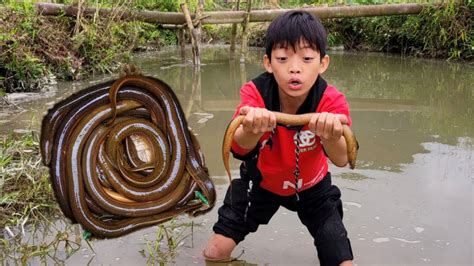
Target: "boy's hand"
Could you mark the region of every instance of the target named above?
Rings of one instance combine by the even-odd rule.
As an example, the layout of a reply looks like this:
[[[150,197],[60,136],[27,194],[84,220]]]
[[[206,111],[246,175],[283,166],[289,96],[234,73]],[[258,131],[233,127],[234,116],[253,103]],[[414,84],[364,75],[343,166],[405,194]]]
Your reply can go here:
[[[276,127],[276,118],[274,113],[264,108],[263,108],[245,106],[240,109],[240,115],[246,115],[242,123],[244,132],[256,134],[260,134],[271,131]]]
[[[335,114],[324,112],[320,113],[316,113],[311,119],[308,125],[309,129],[318,136],[324,141],[335,141],[339,140],[343,133],[342,124],[347,124],[347,117],[342,114]]]

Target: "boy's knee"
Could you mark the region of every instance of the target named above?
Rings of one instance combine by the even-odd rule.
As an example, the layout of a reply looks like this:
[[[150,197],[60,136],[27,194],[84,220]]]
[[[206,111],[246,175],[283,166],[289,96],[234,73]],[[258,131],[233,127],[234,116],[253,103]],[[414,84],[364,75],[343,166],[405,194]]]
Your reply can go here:
[[[210,260],[224,260],[229,259],[232,252],[236,245],[235,241],[231,238],[229,238],[219,234],[214,234],[209,241],[206,247],[203,252],[204,258]]]
[[[315,238],[315,243],[318,253],[318,255],[321,265],[352,265],[353,254],[350,241],[347,237],[347,232],[338,213],[335,213],[327,219],[320,227]]]

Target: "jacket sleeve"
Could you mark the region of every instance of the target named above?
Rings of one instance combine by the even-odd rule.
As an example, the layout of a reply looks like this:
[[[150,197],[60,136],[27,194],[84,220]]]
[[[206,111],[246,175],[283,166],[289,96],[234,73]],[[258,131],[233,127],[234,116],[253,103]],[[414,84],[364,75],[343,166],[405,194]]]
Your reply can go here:
[[[320,104],[318,105],[317,112],[327,112],[335,114],[343,114],[347,116],[348,120],[348,125],[351,126],[352,124],[352,120],[350,116],[349,105],[346,100],[345,96],[334,87],[328,86],[325,91],[321,100]]]

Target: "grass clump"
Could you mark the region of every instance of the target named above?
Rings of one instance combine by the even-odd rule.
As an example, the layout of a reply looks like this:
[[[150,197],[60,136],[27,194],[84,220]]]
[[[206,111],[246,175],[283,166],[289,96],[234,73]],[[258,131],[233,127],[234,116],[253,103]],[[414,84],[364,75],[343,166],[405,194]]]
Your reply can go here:
[[[49,74],[48,69],[36,52],[37,48],[35,44],[38,37],[38,20],[35,16],[34,6],[31,4],[14,5],[11,9],[3,9],[0,13],[0,86],[1,90],[6,92],[17,91],[36,91],[41,85],[41,78]]]
[[[39,150],[38,134],[32,130],[21,134],[13,133],[7,136],[0,136],[0,225],[3,229],[0,233],[0,260],[4,263],[26,264],[36,259],[44,263],[51,261],[58,263],[62,262],[79,249],[81,241],[74,241],[69,238],[73,225],[62,229],[56,228],[56,221],[51,220],[51,217],[57,217],[61,214],[59,208],[55,201],[46,168],[41,167],[41,158]]]
[[[0,227],[11,226],[18,226],[25,223],[29,218],[44,215],[49,216],[59,214],[59,209],[54,199],[52,188],[49,181],[49,175],[46,168],[41,167],[41,158],[39,150],[38,133],[32,131],[22,134],[11,134],[8,136],[0,136]]]
[[[47,234],[36,229],[42,229],[53,226],[52,223],[44,223],[43,225],[39,226],[31,233],[27,235],[22,234],[18,234],[13,237],[8,238],[0,238],[0,261],[6,265],[13,264],[19,264],[23,265],[32,264],[39,264],[46,265],[54,263],[55,265],[60,264],[64,264],[66,260],[81,248],[81,244],[80,239],[72,239],[70,235],[74,226],[70,226],[62,230],[55,228],[55,235],[49,237]]]
[[[177,219],[174,219],[167,223],[158,225],[157,229],[154,235],[154,238],[150,240],[145,238],[145,248],[139,252],[143,257],[147,258],[147,265],[156,265],[154,264],[165,265],[172,262],[176,255],[179,247],[184,246],[186,238],[191,237],[191,246],[193,243],[193,239],[192,241],[194,224],[193,222],[182,222]]]

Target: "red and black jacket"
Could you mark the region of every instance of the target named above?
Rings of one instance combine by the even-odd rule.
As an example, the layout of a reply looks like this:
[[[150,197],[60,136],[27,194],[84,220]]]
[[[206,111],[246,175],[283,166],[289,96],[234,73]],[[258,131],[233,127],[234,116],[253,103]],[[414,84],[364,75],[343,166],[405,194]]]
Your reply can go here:
[[[245,169],[258,169],[253,173],[249,172],[248,174],[255,177],[261,178],[260,186],[265,189],[281,196],[293,195],[296,190],[302,191],[311,187],[321,181],[328,171],[327,161],[320,138],[310,131],[307,126],[300,127],[300,149],[299,164],[300,174],[298,182],[295,182],[294,170],[296,166],[295,137],[298,128],[279,124],[274,131],[264,134],[254,150],[243,149],[234,141],[232,145],[232,152],[235,158],[243,160]],[[234,117],[238,115],[241,107],[246,106],[265,108],[272,111],[280,111],[280,104],[277,83],[272,73],[264,73],[242,86],[240,93],[241,101],[236,110]],[[350,126],[351,120],[349,114],[349,107],[343,94],[334,87],[327,84],[323,78],[319,76],[305,100],[298,110],[297,114],[312,112],[327,112],[347,115]]]

